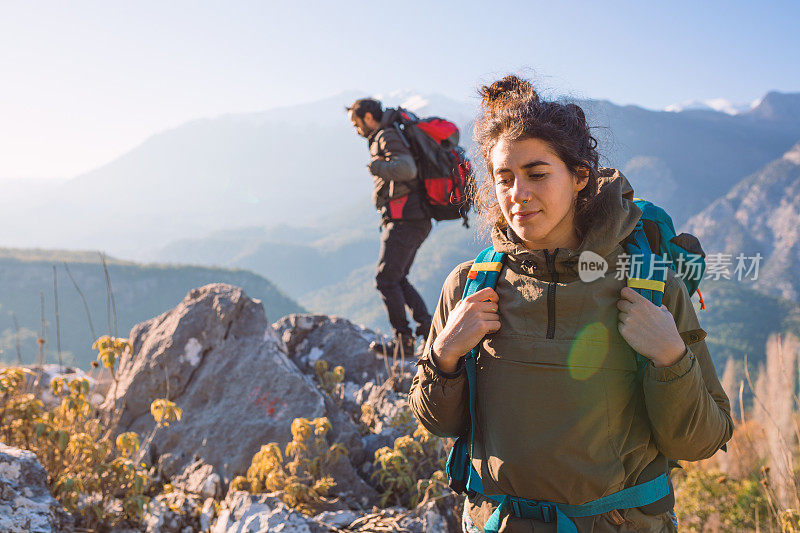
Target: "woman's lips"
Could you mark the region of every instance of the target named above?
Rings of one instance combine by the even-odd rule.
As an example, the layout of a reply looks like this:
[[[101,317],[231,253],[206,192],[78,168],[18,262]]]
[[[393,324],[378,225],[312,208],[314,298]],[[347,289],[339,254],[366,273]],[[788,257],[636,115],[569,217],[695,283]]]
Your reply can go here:
[[[512,213],[512,215],[515,220],[522,221],[531,219],[534,216],[541,212],[542,211],[533,211],[529,212],[522,212]]]

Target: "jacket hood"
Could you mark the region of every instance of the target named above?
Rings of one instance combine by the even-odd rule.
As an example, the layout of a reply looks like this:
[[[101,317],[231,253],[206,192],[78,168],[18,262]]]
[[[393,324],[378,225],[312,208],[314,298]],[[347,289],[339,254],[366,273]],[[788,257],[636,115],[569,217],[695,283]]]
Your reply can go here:
[[[399,121],[399,111],[394,108],[386,108],[383,113],[379,128],[379,129],[383,129],[390,126],[395,122]]]
[[[577,249],[558,249],[555,255],[556,273],[575,273],[575,266],[581,253],[588,250],[598,254],[604,258],[610,255],[615,249],[634,229],[642,211],[633,203],[634,192],[632,186],[620,171],[612,168],[599,168],[598,193],[595,199],[599,204],[600,219],[591,224]],[[526,261],[542,267],[539,271],[545,271],[546,265],[545,250],[530,250],[525,247],[521,240],[510,227],[504,230],[494,227],[491,234],[492,243],[496,251],[507,254],[511,261]]]

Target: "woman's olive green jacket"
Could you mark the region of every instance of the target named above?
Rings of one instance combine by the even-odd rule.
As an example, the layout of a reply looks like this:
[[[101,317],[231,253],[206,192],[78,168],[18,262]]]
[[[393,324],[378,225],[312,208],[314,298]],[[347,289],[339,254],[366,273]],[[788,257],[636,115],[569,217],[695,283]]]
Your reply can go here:
[[[632,231],[642,212],[633,203],[633,192],[624,176],[612,169],[602,169],[598,196],[605,213],[587,232],[578,250],[558,249],[547,258],[544,250],[527,250],[510,231],[493,230],[492,239],[495,249],[508,255],[496,287],[499,297],[500,331],[483,338],[478,357],[475,452],[473,465],[480,474],[486,493],[580,505],[636,484],[638,479],[655,477],[648,465],[663,465],[665,457],[677,460],[698,460],[712,456],[733,435],[729,401],[722,389],[685,284],[669,270],[663,300],[688,348],[684,357],[671,367],[657,368],[648,364],[643,377],[637,377],[636,355],[619,333],[617,301],[626,282],[617,273],[620,256],[626,254],[621,243]],[[470,431],[464,368],[449,375],[435,368],[430,349],[462,295],[471,261],[455,267],[444,284],[429,337],[409,394],[413,413],[430,432],[443,437],[455,437]],[[638,509],[620,510],[624,523],[609,514],[573,520],[581,532],[672,531],[668,514],[647,515]],[[605,258],[610,268],[605,276],[589,283],[579,280],[576,259],[587,249]],[[500,530],[508,533],[554,531],[555,525],[506,516]],[[469,499],[466,512],[481,529],[497,504],[477,495]]]

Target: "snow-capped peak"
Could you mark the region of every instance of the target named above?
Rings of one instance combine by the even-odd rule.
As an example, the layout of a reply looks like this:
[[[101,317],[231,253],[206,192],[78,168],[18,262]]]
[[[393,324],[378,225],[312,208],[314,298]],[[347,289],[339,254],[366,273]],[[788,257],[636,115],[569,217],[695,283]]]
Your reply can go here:
[[[800,142],[799,142],[783,155],[783,159],[787,160],[797,165],[800,165]]]
[[[667,106],[664,110],[670,112],[679,112],[687,110],[711,110],[724,113],[731,115],[736,115],[740,113],[745,112],[755,107],[760,103],[761,99],[758,99],[750,103],[735,103],[723,98],[712,98],[710,99],[685,101],[679,104],[674,104]]]

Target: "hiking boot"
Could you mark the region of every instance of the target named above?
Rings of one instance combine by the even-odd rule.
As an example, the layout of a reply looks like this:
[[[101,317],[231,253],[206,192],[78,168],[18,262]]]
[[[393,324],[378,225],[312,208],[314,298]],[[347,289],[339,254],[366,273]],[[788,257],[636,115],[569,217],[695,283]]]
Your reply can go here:
[[[414,355],[415,341],[415,336],[403,334],[399,334],[385,344],[376,340],[370,343],[370,349],[375,352],[380,353],[385,353],[386,355],[403,354],[408,357],[413,356]]]

